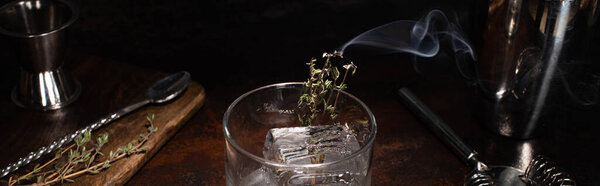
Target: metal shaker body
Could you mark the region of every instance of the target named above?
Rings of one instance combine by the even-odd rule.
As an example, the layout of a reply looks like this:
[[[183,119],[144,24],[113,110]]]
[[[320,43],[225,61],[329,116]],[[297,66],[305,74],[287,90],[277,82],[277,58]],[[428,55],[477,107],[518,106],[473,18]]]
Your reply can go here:
[[[80,85],[64,68],[67,36],[66,29],[77,19],[79,11],[72,3],[62,0],[19,0],[6,4],[0,8],[0,33],[6,36],[13,50],[21,70],[19,81],[12,94],[13,102],[22,107],[44,110],[51,110],[60,108],[74,101],[80,93]]]
[[[478,67],[479,83],[484,98],[482,102],[484,123],[487,127],[501,135],[524,139],[535,137],[540,131],[546,122],[550,122],[557,105],[565,104],[594,105],[598,100],[598,70],[594,68],[594,60],[599,53],[597,41],[600,41],[597,26],[599,0],[492,0],[489,5],[487,27],[484,33],[484,42]]]

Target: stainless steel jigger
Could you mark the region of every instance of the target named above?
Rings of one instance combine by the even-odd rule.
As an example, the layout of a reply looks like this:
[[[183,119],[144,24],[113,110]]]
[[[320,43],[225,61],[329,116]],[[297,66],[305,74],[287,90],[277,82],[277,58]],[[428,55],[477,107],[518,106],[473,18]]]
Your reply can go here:
[[[81,86],[63,67],[66,45],[66,29],[78,18],[79,10],[71,2],[63,0],[17,0],[0,7],[0,33],[8,38],[18,61],[21,71],[18,83],[12,93],[12,99],[14,103],[22,107],[44,110],[54,110],[65,106],[77,99],[81,91]]]

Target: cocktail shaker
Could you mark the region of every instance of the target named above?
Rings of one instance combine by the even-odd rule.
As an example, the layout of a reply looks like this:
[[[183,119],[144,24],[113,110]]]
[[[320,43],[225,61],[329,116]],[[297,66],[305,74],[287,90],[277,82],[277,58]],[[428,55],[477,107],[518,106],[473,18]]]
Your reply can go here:
[[[483,123],[492,130],[504,136],[526,139],[535,137],[545,125],[560,113],[552,112],[559,107],[567,104],[584,106],[595,105],[598,99],[600,75],[597,62],[600,58],[600,37],[598,25],[599,8],[600,2],[596,0],[490,0],[489,5],[487,23],[483,36],[483,45],[478,66],[479,84],[484,97],[481,103]]]
[[[21,70],[19,80],[12,93],[12,101],[22,107],[44,110],[52,110],[60,108],[76,100],[82,90],[79,84],[64,67],[66,44],[66,29],[78,18],[79,10],[71,2],[64,0],[18,0],[4,5],[0,9],[0,34],[4,35],[14,53]]]

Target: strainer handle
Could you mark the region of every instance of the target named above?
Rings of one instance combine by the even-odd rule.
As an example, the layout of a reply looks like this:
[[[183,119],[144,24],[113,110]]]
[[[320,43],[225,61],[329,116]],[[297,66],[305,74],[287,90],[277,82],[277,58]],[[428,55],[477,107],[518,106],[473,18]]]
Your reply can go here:
[[[477,165],[479,161],[477,158],[477,153],[465,144],[459,136],[441,119],[432,111],[416,96],[407,88],[400,88],[398,92],[402,100],[407,108],[414,114],[439,138],[462,160],[471,166]]]

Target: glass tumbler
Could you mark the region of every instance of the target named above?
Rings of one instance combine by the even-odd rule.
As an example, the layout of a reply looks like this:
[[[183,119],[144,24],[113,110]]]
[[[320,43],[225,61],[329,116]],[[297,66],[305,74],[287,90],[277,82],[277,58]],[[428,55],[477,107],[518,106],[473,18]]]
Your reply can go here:
[[[244,94],[235,100],[229,107],[224,115],[223,124],[225,139],[225,155],[226,179],[227,185],[370,185],[372,153],[376,132],[376,121],[370,110],[361,100],[346,92],[340,90],[335,109],[337,117],[333,119],[318,120],[309,127],[301,127],[298,117],[298,101],[304,90],[304,85],[300,82],[289,82],[269,85],[255,89]],[[325,155],[320,156],[316,153],[305,153],[318,151]],[[318,134],[323,134],[324,138],[315,139]],[[320,148],[314,148],[317,144],[321,144]],[[320,161],[312,161],[321,157]],[[338,95],[336,90],[333,95]]]

